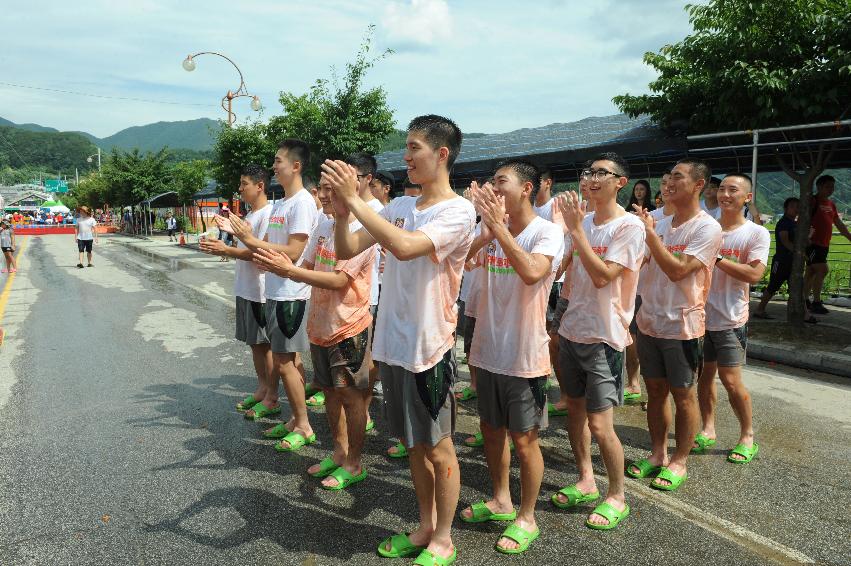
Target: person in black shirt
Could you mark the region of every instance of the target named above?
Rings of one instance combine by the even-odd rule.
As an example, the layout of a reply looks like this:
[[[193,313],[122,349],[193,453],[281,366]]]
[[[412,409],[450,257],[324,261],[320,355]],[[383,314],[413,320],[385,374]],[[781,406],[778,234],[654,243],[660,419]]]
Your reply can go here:
[[[796,228],[799,202],[799,198],[789,197],[784,202],[784,214],[775,227],[775,254],[772,260],[769,283],[763,293],[760,303],[753,314],[755,318],[769,319],[773,318],[765,312],[767,304],[777,292],[783,283],[788,281],[791,274],[793,255],[795,232]],[[808,322],[813,319],[808,316]]]

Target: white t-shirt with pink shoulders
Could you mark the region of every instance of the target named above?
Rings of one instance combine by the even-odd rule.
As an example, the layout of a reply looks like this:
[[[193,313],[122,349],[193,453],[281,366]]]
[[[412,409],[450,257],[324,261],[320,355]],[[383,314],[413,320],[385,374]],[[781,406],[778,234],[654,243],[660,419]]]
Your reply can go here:
[[[553,257],[550,274],[532,285],[524,283],[511,264],[500,244],[495,239],[485,246],[485,258],[481,276],[476,327],[469,356],[469,365],[498,374],[529,378],[549,375],[551,366],[549,352],[546,313],[550,290],[563,253],[564,243],[563,232],[559,226],[536,216],[514,239],[521,248],[528,253]]]
[[[461,293],[461,300],[464,301],[464,316],[475,318],[480,295],[480,282],[483,271],[482,266],[482,252],[479,251],[470,263],[475,265],[472,269],[465,268],[462,284]],[[473,236],[475,240],[479,235],[481,231],[481,221],[476,225]]]
[[[555,197],[551,197],[548,201],[539,207],[537,206],[533,206],[535,213],[540,217],[550,222],[557,224],[562,230],[565,235],[567,232],[567,228],[560,210],[557,205],[557,201]],[[559,283],[564,283],[565,279],[565,274],[564,274],[556,281]]]
[[[287,245],[292,234],[304,234],[308,236],[312,233],[321,215],[320,211],[316,209],[315,201],[311,193],[305,189],[301,189],[292,196],[276,201],[270,214],[266,234],[269,243],[280,245]],[[302,283],[267,272],[265,283],[265,295],[267,300],[286,301],[309,299],[311,291],[310,285]]]
[[[706,306],[706,329],[711,332],[738,328],[747,323],[749,314],[749,300],[750,284],[734,278],[719,268],[715,266]],[[741,264],[749,264],[755,261],[767,266],[771,239],[767,229],[748,220],[744,224],[730,231],[722,231],[722,240],[719,254],[726,260]]]
[[[701,210],[695,216],[679,226],[673,227],[674,216],[663,217],[656,225],[656,232],[669,252],[678,257],[689,255],[694,257],[703,265],[679,281],[671,281],[652,256],[642,271],[642,305],[636,318],[638,328],[643,334],[659,338],[685,340],[701,337],[705,334],[705,305],[712,277],[712,271],[721,242],[721,228],[717,221]]]
[[[472,241],[476,215],[474,208],[469,201],[459,196],[433,205],[421,210],[417,210],[418,197],[397,197],[381,211],[380,215],[396,226],[407,231],[421,231],[432,241],[435,249],[434,254],[405,261],[398,260],[388,249],[385,253],[385,265],[372,355],[373,359],[417,373],[433,367],[450,348],[454,347],[454,333],[457,321],[457,305],[464,263]]]
[[[257,265],[249,260],[236,259],[235,274],[234,295],[250,301],[265,303],[265,286],[266,274],[258,269]],[[273,207],[272,203],[268,203],[263,207],[249,212],[243,219],[250,227],[253,236],[261,240],[265,237],[271,212]],[[241,240],[237,240],[237,249],[247,249]]]
[[[373,268],[372,281],[370,291],[370,307],[378,304],[380,281],[381,283],[380,274],[381,250],[377,245],[374,254],[375,252],[375,260],[373,264]],[[379,213],[385,206],[377,199],[374,198],[366,203],[374,212]]]
[[[605,286],[597,289],[577,252],[574,257],[571,278],[570,302],[559,329],[559,334],[570,341],[584,344],[605,343],[620,352],[632,342],[629,329],[634,313],[635,301],[639,270],[644,260],[645,246],[645,226],[635,215],[625,213],[599,226],[594,221],[594,213],[584,219],[582,227],[594,253],[604,261],[616,263],[624,268],[618,276]]]

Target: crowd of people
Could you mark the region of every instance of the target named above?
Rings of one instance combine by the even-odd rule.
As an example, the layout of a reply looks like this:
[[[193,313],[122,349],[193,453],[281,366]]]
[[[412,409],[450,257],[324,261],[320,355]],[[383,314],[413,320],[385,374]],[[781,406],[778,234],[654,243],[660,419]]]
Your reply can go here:
[[[414,530],[389,537],[376,548],[381,557],[417,557],[415,564],[451,564],[458,555],[450,534],[459,499],[461,473],[453,442],[457,403],[476,400],[481,431],[464,442],[483,447],[492,483],[492,498],[465,506],[459,517],[464,523],[508,522],[494,548],[505,554],[523,554],[539,535],[534,511],[546,470],[537,437],[551,416],[566,416],[570,443],[579,471],[576,481],[550,496],[553,505],[562,509],[594,503],[584,522],[590,529],[613,530],[631,514],[624,490],[625,476],[651,479],[652,488],[674,492],[688,479],[688,458],[717,443],[715,377],[720,378],[740,425],[726,459],[737,466],[751,462],[757,454],[750,397],[741,379],[746,349],[750,285],[760,280],[768,262],[770,237],[753,208],[751,179],[737,172],[716,181],[706,163],[687,157],[665,174],[656,203],[647,181],[634,184],[628,210],[618,205],[617,196],[629,184],[629,164],[619,155],[606,152],[585,164],[577,191],[552,197],[552,175],[522,158],[499,163],[491,178],[475,180],[462,198],[451,189],[449,172],[461,148],[462,133],[450,119],[428,114],[409,123],[405,157],[409,182],[405,196],[390,199],[394,178],[378,170],[372,155],[357,153],[344,160],[325,160],[317,187],[304,185],[311,149],[300,139],[281,141],[272,166],[285,198],[268,201],[269,172],[258,164],[244,167],[238,192],[250,211],[245,217],[217,215],[216,226],[237,239],[236,247],[215,239],[200,242],[203,252],[235,259],[236,338],[249,346],[258,384],[235,408],[253,421],[280,414],[279,384],[282,380],[292,416],[263,432],[279,452],[294,452],[317,441],[306,406],[325,404],[332,444],[325,458],[305,471],[328,490],[343,490],[369,478],[362,459],[365,432],[375,426],[369,413],[375,382],[381,381],[383,421],[389,436],[399,441],[387,454],[408,458],[420,522]],[[639,375],[644,378],[651,443],[648,456],[628,465],[614,425],[617,406],[643,397]],[[456,329],[459,312],[466,315],[462,335],[472,382],[457,394]],[[605,497],[597,488],[590,452],[591,436],[596,439],[609,477]],[[521,486],[518,510],[509,489],[510,449],[518,454]],[[548,403],[550,374],[554,368],[561,394],[558,403]],[[302,355],[310,352],[314,381],[306,384]],[[668,433],[673,425],[677,443],[669,453]],[[671,414],[669,398],[676,404],[676,419]]]

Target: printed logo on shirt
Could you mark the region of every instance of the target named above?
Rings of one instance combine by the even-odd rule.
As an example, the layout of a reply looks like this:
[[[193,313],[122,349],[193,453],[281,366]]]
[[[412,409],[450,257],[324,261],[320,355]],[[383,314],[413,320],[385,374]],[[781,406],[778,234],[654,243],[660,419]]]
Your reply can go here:
[[[324,265],[336,266],[337,262],[337,259],[334,251],[328,249],[323,245],[327,240],[323,235],[317,239],[317,250],[315,258],[315,263],[320,263]]]
[[[684,244],[678,245],[669,245],[665,247],[670,253],[676,257],[680,257],[684,251],[688,247]]]
[[[723,248],[719,250],[719,253],[723,258],[736,263],[740,263],[740,259],[742,254],[742,250],[727,248]]]
[[[487,255],[485,263],[488,272],[508,275],[517,273],[507,258],[495,256],[496,248],[495,243],[491,242],[487,248]]]
[[[267,230],[272,228],[277,229],[283,229],[285,222],[285,216],[270,216]]]
[[[604,259],[607,252],[608,248],[607,246],[592,246],[591,248],[595,255],[597,255],[600,259]],[[572,255],[577,258],[578,258],[580,254],[578,250],[574,250]]]
[[[404,218],[397,217],[394,221],[394,225],[399,228],[404,228],[405,220]]]

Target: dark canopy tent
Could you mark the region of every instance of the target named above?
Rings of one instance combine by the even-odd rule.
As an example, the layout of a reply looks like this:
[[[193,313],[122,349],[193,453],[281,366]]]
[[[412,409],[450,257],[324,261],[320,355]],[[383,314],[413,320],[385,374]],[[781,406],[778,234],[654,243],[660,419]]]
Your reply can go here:
[[[686,155],[686,139],[683,134],[670,132],[651,124],[647,116],[634,119],[621,114],[604,117],[593,117],[570,123],[559,123],[537,128],[529,128],[465,140],[451,173],[454,186],[465,186],[474,178],[478,179],[492,175],[498,162],[513,157],[524,157],[542,167],[550,167],[556,182],[568,182],[577,180],[584,162],[603,151],[614,151],[625,157],[630,164],[633,177],[658,177],[678,159]],[[399,179],[406,178],[406,167],[403,159],[404,149],[380,154],[377,158],[379,169],[390,171]]]
[[[140,206],[150,209],[151,208],[175,208],[181,206],[183,203],[178,202],[178,193],[174,191],[170,191],[150,198],[140,203]]]

